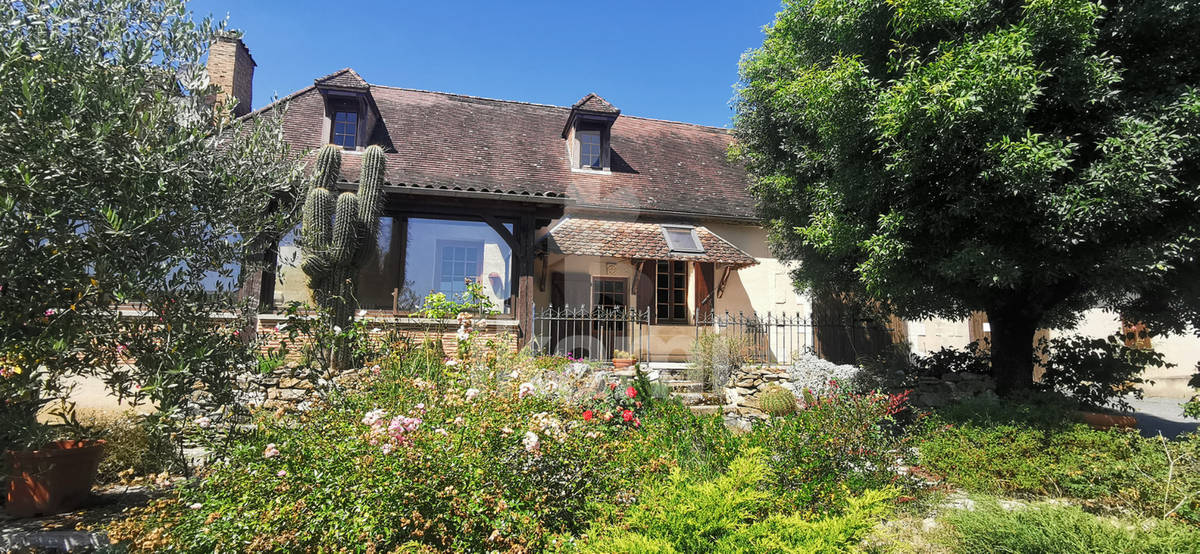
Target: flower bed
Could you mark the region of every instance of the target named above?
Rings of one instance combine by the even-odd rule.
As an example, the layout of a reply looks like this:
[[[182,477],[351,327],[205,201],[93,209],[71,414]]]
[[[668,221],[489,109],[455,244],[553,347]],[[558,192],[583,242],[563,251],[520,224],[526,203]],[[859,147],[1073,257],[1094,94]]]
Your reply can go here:
[[[788,459],[788,473],[767,472],[754,487],[769,500],[757,504],[753,516],[836,517],[847,505],[846,495],[890,485],[896,474],[885,469],[892,457],[887,397],[832,397],[822,406],[835,407],[852,401],[861,408],[801,410],[797,422],[738,437],[728,431],[719,417],[698,417],[676,402],[652,401],[646,380],[607,381],[594,388],[563,360],[502,357],[490,372],[477,365],[469,375],[459,362],[447,367],[424,356],[410,355],[386,365],[362,392],[337,395],[303,413],[260,414],[255,431],[237,441],[226,460],[210,467],[204,477],[110,529],[110,535],[137,550],[235,551],[336,549],[347,544],[389,551],[409,543],[442,551],[526,551],[585,544],[593,537],[610,536],[608,525],[623,529],[625,514],[638,505],[647,487],[666,482],[673,471],[692,484],[721,475],[738,454],[756,446],[770,459]],[[865,430],[829,445],[835,434],[813,432],[832,419]],[[795,488],[793,481],[800,475],[820,483],[819,493]]]

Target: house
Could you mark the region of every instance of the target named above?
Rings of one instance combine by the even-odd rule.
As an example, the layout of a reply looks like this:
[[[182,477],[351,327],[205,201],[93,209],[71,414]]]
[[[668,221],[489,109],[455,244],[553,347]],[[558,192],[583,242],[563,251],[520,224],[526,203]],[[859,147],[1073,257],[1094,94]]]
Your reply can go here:
[[[793,290],[786,267],[769,253],[743,168],[726,157],[732,135],[725,129],[628,115],[595,93],[585,94],[571,106],[554,106],[372,84],[348,67],[328,75],[254,113],[265,113],[286,103],[285,136],[294,148],[311,151],[330,143],[344,148],[341,187],[354,190],[365,146],[381,145],[386,155],[385,204],[376,253],[359,275],[359,303],[373,315],[386,316],[411,310],[428,292],[461,293],[468,282],[479,283],[501,313],[492,322],[550,351],[608,358],[619,348],[653,361],[683,361],[698,333],[726,315],[743,323],[758,314],[787,314],[796,322],[808,317],[811,302]],[[255,63],[238,37],[221,37],[209,55],[210,78],[240,101],[234,115],[248,114]],[[310,300],[293,233],[282,239],[276,253],[279,271],[249,278],[265,307]],[[762,345],[774,359],[811,345],[812,329],[797,323],[788,339]]]
[[[735,330],[749,337],[758,359],[780,363],[799,350],[814,349],[824,358],[846,363],[898,341],[908,341],[916,353],[928,353],[943,347],[961,348],[990,334],[982,313],[963,321],[890,321],[886,328],[849,323],[837,301],[814,299],[794,291],[786,266],[768,250],[766,233],[757,220],[744,169],[725,155],[732,138],[728,130],[627,114],[593,92],[569,106],[555,106],[372,84],[348,67],[325,76],[257,112],[262,114],[286,104],[285,137],[295,148],[310,151],[330,143],[344,148],[341,188],[355,190],[361,155],[367,145],[382,145],[387,159],[386,198],[377,252],[359,275],[359,302],[376,318],[409,311],[429,292],[460,293],[469,281],[479,283],[501,313],[491,326],[549,351],[607,359],[621,348],[649,361],[684,361],[696,337],[707,331]],[[244,280],[265,308],[310,299],[293,232],[269,254],[280,268]],[[213,45],[208,62],[212,81],[239,101],[234,115],[249,115],[255,62],[241,39],[223,36]],[[1157,381],[1151,394],[1182,395],[1200,356],[1200,342],[1193,336],[1154,339],[1174,367],[1146,376]],[[1120,318],[1094,310],[1076,332],[1102,337],[1121,330]]]

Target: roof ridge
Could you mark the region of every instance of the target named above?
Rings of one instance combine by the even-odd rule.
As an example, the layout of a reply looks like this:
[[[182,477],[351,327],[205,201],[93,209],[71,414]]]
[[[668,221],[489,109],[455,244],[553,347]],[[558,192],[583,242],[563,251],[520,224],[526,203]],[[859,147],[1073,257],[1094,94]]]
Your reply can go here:
[[[472,95],[457,93],[407,87],[401,87],[388,85],[370,84],[371,88],[381,88],[414,92],[435,94],[465,98],[539,107],[550,107],[569,111],[573,107],[541,103]],[[703,129],[720,132],[726,134],[731,130],[727,128],[659,118],[631,115],[622,112],[619,116],[630,118],[696,127]]]

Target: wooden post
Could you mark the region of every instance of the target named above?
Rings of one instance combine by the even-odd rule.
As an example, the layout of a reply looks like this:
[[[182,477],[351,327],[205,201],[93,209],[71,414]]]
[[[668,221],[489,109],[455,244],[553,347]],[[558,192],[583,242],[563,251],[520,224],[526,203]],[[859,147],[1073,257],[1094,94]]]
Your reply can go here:
[[[513,308],[519,324],[518,348],[525,346],[532,339],[533,329],[534,260],[535,245],[534,240],[535,222],[533,216],[525,215],[518,219],[515,226],[517,248],[516,257],[516,281],[513,290]]]

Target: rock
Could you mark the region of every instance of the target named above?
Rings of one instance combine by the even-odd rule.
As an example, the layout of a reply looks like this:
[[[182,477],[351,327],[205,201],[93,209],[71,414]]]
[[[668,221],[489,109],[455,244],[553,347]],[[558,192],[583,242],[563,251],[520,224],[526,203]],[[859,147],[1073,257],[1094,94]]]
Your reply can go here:
[[[294,389],[271,389],[266,396],[270,400],[282,400],[291,402],[303,400],[307,395],[307,391]]]

